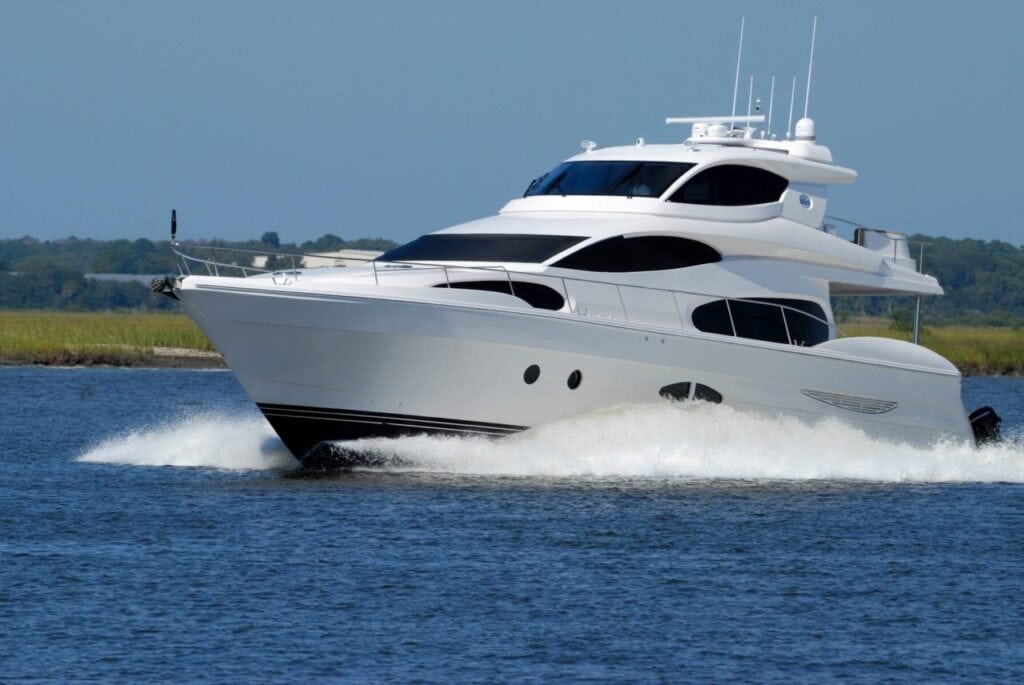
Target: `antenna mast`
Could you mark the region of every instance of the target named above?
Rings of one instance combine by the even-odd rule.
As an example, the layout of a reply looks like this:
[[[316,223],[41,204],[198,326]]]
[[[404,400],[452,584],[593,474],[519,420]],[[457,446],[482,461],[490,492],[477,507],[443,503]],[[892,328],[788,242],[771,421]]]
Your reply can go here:
[[[737,61],[732,108],[730,127],[731,129],[735,122],[736,109],[738,93],[738,87],[742,52],[744,32],[745,22],[745,15],[741,19],[741,25]]]
[[[791,100],[789,112],[789,120],[786,135],[787,140],[791,138],[792,128],[792,121],[795,98],[796,76],[793,75],[791,93]]]
[[[748,109],[747,113],[748,119],[751,115],[752,107],[752,99],[754,80],[754,75],[751,73],[749,82],[748,101]]]
[[[770,139],[771,135],[772,115],[775,84],[775,76],[774,73],[771,77],[770,95],[769,104],[767,126],[767,134]]]
[[[815,45],[816,31],[817,17],[815,15],[812,26],[812,35],[808,73],[808,77],[806,89],[805,101],[804,118],[808,118],[809,104],[809,97],[811,86],[811,82]]]

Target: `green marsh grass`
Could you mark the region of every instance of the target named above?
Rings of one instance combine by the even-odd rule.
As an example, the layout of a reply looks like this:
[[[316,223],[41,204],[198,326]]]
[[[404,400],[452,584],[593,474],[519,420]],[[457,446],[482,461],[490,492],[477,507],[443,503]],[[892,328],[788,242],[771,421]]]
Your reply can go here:
[[[182,314],[152,313],[107,313],[47,311],[20,311],[0,311],[0,361],[9,363],[62,364],[141,364],[152,358],[154,346],[206,351],[214,349],[192,321]]]
[[[990,327],[949,325],[939,327],[923,326],[920,335],[920,344],[933,350],[953,362],[963,373],[973,375],[1024,375],[1024,330],[1010,327]],[[838,325],[840,329],[849,336],[877,336],[911,341],[913,332],[891,327],[887,319]]]
[[[192,321],[182,314],[154,313],[82,313],[55,311],[19,311],[0,311],[0,363],[57,364],[69,365],[84,364],[146,364],[154,362],[153,347],[183,348],[190,350],[209,351],[214,349]],[[1012,328],[957,326],[933,327],[922,328],[921,343],[949,359],[966,374],[1009,374],[1024,375],[1024,331]],[[886,319],[866,319],[840,324],[840,330],[851,336],[877,336],[908,340],[912,339],[909,331],[892,328]]]

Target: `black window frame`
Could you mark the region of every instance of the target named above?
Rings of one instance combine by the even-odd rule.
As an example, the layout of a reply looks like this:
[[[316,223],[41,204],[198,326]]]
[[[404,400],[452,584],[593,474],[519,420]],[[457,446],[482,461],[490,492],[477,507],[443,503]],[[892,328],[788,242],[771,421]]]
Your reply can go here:
[[[715,164],[700,170],[676,189],[668,199],[671,203],[707,206],[754,206],[779,202],[783,194],[789,188],[789,180],[774,172],[754,166],[743,164]],[[698,197],[691,194],[702,187],[702,181],[707,190],[707,197]]]
[[[697,164],[686,162],[639,160],[576,160],[561,163],[549,172],[531,182],[522,197],[547,196],[596,196],[660,198],[668,189]],[[566,182],[575,174],[579,174],[575,186]],[[601,177],[596,172],[606,172],[607,176]],[[638,183],[642,178],[649,183]]]
[[[692,324],[702,332],[797,346],[814,346],[830,339],[831,328],[824,308],[815,301],[795,298],[756,298],[727,300],[723,298],[702,304],[694,309],[691,315]]]
[[[550,266],[596,273],[630,273],[682,269],[721,261],[722,254],[710,245],[693,239],[674,235],[645,234],[636,236],[620,235],[603,239],[582,247],[555,262]]]
[[[485,291],[511,295],[524,301],[534,308],[554,311],[558,311],[564,308],[566,303],[563,295],[553,288],[544,284],[527,281],[502,279],[498,280],[453,281],[436,284],[433,288],[440,288]]]
[[[376,258],[378,262],[458,262],[521,263],[539,264],[590,238],[583,236],[528,234],[473,233],[436,233],[425,235],[391,250]]]

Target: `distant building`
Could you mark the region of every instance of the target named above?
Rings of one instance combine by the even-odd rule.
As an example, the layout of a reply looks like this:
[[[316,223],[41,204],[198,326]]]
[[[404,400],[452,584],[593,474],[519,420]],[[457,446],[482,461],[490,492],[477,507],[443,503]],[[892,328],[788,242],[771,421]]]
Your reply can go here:
[[[339,250],[341,251],[313,253],[304,257],[302,263],[302,267],[311,268],[329,266],[350,266],[362,264],[371,261],[383,253],[379,251],[367,250]],[[266,268],[268,256],[260,255],[253,258],[253,267],[260,269]],[[278,268],[284,268],[288,263],[288,257],[282,257],[278,264]]]

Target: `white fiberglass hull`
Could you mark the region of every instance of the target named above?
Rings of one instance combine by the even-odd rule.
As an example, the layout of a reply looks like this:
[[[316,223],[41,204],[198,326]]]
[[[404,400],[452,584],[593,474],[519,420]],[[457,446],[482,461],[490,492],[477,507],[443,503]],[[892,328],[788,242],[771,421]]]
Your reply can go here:
[[[971,430],[960,400],[960,376],[955,371],[923,368],[908,364],[884,363],[822,350],[639,326],[558,312],[523,311],[411,300],[387,294],[331,294],[252,286],[243,279],[192,277],[185,278],[177,292],[186,310],[219,349],[249,395],[259,406],[297,458],[321,441],[433,431],[502,434],[619,403],[658,401],[663,387],[688,382],[691,397],[699,385],[733,407],[767,413],[780,412],[812,421],[831,416],[840,418],[875,436],[923,444],[946,438],[971,441]],[[541,372],[534,383],[523,380],[527,369],[535,364]],[[581,377],[577,388],[570,388],[569,377],[576,371]]]

